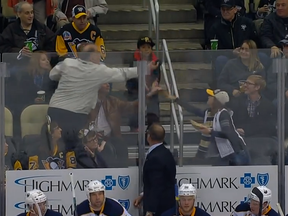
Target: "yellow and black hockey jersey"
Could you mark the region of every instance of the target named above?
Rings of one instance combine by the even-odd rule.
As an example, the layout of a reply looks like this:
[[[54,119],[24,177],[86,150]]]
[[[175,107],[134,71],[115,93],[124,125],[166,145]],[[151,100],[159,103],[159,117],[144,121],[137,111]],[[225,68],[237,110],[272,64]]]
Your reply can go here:
[[[96,44],[101,54],[102,59],[105,59],[106,55],[104,41],[102,37],[100,29],[96,26],[89,23],[87,25],[82,31],[79,31],[75,25],[74,22],[73,22],[63,26],[59,31],[57,35],[56,42],[56,50],[59,56],[63,56],[67,54],[68,53],[73,53],[74,57],[77,57],[77,46],[81,43],[92,43]]]
[[[50,151],[43,151],[39,150],[36,152],[31,152],[27,154],[26,153],[22,153],[22,155],[18,155],[18,157],[15,161],[14,166],[14,170],[31,170],[44,169],[48,170],[53,169],[59,169],[76,168],[77,163],[74,151],[65,152],[65,146],[63,145],[57,145],[54,149],[52,154]]]

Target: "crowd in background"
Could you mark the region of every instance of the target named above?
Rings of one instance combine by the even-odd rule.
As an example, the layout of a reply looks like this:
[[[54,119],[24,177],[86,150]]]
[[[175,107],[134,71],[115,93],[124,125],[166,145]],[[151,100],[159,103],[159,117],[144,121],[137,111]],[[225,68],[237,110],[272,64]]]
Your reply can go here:
[[[56,121],[51,109],[63,101],[56,97],[55,91],[59,95],[59,78],[49,75],[52,68],[67,58],[78,58],[83,46],[91,43],[96,45],[101,58],[99,64],[105,64],[106,53],[105,46],[105,41],[97,24],[97,16],[107,14],[108,6],[105,1],[48,1],[41,8],[46,8],[46,12],[40,11],[38,4],[45,2],[41,0],[28,2],[9,1],[9,6],[13,7],[17,18],[6,27],[0,36],[0,53],[14,53],[2,60],[9,63],[8,70],[10,74],[5,83],[6,106],[13,114],[13,137],[7,136],[6,140],[9,147],[8,162],[10,169],[33,169],[119,167],[128,167],[128,147],[121,135],[121,125],[122,117],[128,117],[131,131],[138,132],[138,78],[128,79],[126,83],[127,93],[126,101],[110,95],[111,83],[107,80],[95,94],[98,99],[90,108],[83,113],[77,104],[78,111],[70,104],[68,110],[85,114],[85,118],[75,118],[82,126],[68,133],[61,120]],[[244,1],[228,0],[204,0],[203,4],[205,9],[204,14],[205,49],[218,50],[211,53],[213,82],[212,86],[214,90],[219,89],[228,93],[230,99],[226,106],[233,111],[233,120],[237,133],[255,143],[268,143],[263,151],[272,153],[268,156],[270,164],[276,164],[275,159],[277,155],[276,139],[277,133],[276,127],[277,119],[277,77],[272,64],[274,58],[285,58],[288,54],[288,36],[287,32],[288,6],[288,0],[266,1],[261,0],[258,7],[253,9],[250,4],[248,9]],[[144,58],[155,63],[155,67],[150,69],[146,84],[147,96],[147,121],[148,129],[151,124],[160,121],[159,100],[157,93],[161,76],[160,69],[161,62],[153,52],[154,42],[149,36],[139,36],[131,65]],[[40,134],[24,133],[21,124],[21,117],[25,108],[34,104],[50,104],[48,114]],[[194,106],[183,101],[181,97],[175,100],[187,110],[204,118],[204,124],[211,127],[216,110],[208,100],[208,109],[203,111]],[[202,134],[198,151],[196,157],[206,158],[208,147],[211,141],[208,134]],[[73,97],[69,91],[60,97]],[[88,154],[92,158],[91,162],[84,160]],[[34,161],[37,166],[28,165],[27,161]],[[211,46],[213,40],[217,40],[216,48]],[[45,143],[40,149],[38,143]],[[85,85],[76,87],[85,89]],[[70,147],[66,149],[68,141]],[[86,105],[78,100],[79,104]],[[285,94],[288,99],[287,90]],[[15,154],[10,155],[14,150]]]

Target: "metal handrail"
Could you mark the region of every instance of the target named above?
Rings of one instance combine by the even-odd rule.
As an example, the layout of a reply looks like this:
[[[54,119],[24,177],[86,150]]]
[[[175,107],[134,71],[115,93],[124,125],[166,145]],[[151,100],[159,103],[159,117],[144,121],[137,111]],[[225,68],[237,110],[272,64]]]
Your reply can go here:
[[[183,113],[182,108],[181,106],[177,104],[176,106],[178,106],[178,110],[179,122],[177,117],[175,103],[172,100],[170,104],[171,106],[172,115],[171,118],[171,124],[170,137],[171,135],[170,142],[170,148],[171,152],[174,152],[174,123],[175,121],[175,126],[176,132],[179,142],[179,166],[183,166],[183,136],[184,130],[183,117]],[[162,71],[167,89],[170,94],[174,94],[179,99],[179,95],[175,77],[169,53],[167,44],[165,39],[163,39],[162,42],[162,50],[163,54],[162,58],[163,62],[161,66],[162,67]],[[170,85],[165,66],[165,59],[167,59],[167,63],[169,68],[172,84],[170,89]]]
[[[159,7],[158,0],[149,0],[149,9],[148,13],[149,17],[149,37],[152,37],[152,20],[153,22],[154,29],[156,36],[156,50],[158,53],[159,49]]]

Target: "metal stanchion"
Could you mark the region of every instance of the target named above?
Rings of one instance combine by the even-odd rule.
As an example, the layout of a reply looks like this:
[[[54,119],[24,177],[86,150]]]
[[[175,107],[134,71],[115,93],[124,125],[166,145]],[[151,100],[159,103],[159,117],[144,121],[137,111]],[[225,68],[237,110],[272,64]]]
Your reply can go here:
[[[273,62],[273,71],[278,74],[277,75],[277,94],[278,104],[277,109],[278,123],[278,201],[283,209],[284,213],[285,211],[285,157],[284,153],[285,149],[284,145],[285,133],[285,79],[285,75],[287,72],[287,63],[288,63],[287,59],[274,59]]]
[[[138,61],[137,64],[139,84],[138,97],[139,101],[138,120],[139,129],[138,138],[138,150],[139,170],[139,193],[141,193],[143,189],[143,168],[145,160],[145,110],[146,104],[145,100],[146,96],[145,91],[146,79],[146,75],[148,71],[147,62],[148,61]],[[140,211],[143,209],[140,209],[139,215],[143,215],[144,214]]]
[[[5,129],[4,131],[5,125],[5,77],[7,77],[6,63],[2,62],[0,64],[0,146],[1,144],[0,151],[1,155],[0,160],[0,215],[6,216],[5,209],[5,161],[4,153],[5,151],[4,145],[5,139],[4,141]]]

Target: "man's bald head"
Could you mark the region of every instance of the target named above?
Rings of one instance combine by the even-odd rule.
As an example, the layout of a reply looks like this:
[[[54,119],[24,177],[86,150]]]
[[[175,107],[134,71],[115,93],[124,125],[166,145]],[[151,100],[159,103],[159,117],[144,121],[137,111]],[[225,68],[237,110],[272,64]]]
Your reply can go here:
[[[78,46],[78,50],[79,54],[78,55],[81,59],[86,61],[90,61],[94,63],[99,64],[100,60],[100,52],[98,51],[98,47],[94,44],[87,43],[83,43]]]
[[[151,141],[155,143],[162,143],[164,141],[165,135],[165,130],[162,125],[161,125],[157,123],[153,123],[149,128],[147,132],[147,133],[150,137]]]

